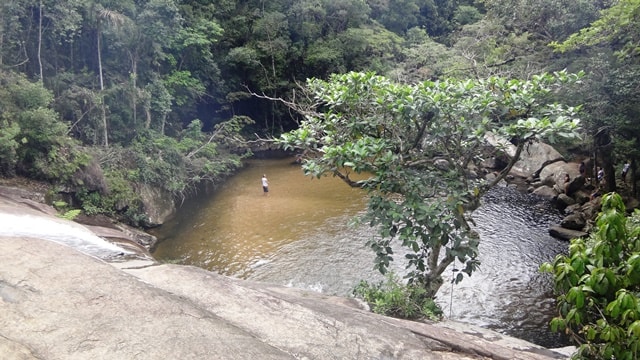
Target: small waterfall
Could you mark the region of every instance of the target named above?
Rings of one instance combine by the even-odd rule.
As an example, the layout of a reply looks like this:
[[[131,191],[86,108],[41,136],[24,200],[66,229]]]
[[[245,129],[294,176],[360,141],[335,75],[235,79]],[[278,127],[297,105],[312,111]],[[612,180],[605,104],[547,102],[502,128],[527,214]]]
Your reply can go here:
[[[0,236],[23,237],[28,237],[48,240],[65,245],[69,246],[83,253],[106,260],[119,256],[133,253],[107,241],[97,236],[83,226],[74,223],[37,216],[0,213]]]

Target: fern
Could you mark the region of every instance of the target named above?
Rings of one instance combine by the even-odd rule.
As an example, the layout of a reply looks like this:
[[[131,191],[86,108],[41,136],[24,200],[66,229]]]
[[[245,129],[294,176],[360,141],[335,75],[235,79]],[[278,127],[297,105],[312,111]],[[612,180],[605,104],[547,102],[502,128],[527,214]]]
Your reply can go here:
[[[63,214],[58,215],[59,217],[64,219],[73,221],[81,212],[83,210],[77,209],[74,209],[67,211]]]

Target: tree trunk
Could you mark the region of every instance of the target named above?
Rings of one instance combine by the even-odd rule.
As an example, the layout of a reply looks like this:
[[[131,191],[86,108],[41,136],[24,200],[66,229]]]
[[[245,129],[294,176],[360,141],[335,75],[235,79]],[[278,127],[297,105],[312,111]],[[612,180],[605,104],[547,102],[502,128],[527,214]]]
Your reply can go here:
[[[105,103],[104,94],[104,87],[103,72],[101,56],[101,31],[100,20],[98,20],[97,29],[97,51],[99,71],[100,94],[101,110],[102,117],[103,135],[103,144],[105,147],[109,147],[108,140],[108,128],[107,123]]]
[[[431,298],[435,298],[437,292],[444,282],[442,275],[446,269],[456,258],[448,255],[441,259],[440,258],[440,254],[442,247],[441,243],[445,242],[441,240],[438,244],[433,247],[427,258],[427,268],[431,270],[420,278],[421,285],[426,291],[425,297]],[[447,234],[443,234],[442,237],[447,237]]]
[[[132,90],[131,98],[132,96],[132,111],[133,123],[134,131],[137,126],[137,68],[137,55],[131,52],[129,52],[130,59],[131,63],[132,71],[131,77],[132,87],[131,92]]]
[[[43,5],[42,0],[40,0],[39,3],[39,10],[38,37],[38,46],[37,53],[39,68],[39,76],[40,82],[43,82],[43,68],[41,56],[42,44],[42,13]]]
[[[632,185],[632,193],[634,197],[637,196],[636,174],[636,160],[634,159],[631,164],[631,174],[629,174],[631,179]]]

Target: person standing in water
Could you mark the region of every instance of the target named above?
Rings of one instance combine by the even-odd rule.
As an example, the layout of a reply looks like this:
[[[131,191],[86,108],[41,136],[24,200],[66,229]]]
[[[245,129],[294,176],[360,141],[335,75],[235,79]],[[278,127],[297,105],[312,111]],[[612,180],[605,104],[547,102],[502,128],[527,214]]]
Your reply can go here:
[[[267,180],[266,174],[264,174],[261,180],[262,182],[262,186],[264,195],[267,195],[268,191],[268,178]]]
[[[630,162],[627,161],[623,166],[622,172],[621,173],[621,177],[623,182],[626,182],[626,176],[630,168]]]

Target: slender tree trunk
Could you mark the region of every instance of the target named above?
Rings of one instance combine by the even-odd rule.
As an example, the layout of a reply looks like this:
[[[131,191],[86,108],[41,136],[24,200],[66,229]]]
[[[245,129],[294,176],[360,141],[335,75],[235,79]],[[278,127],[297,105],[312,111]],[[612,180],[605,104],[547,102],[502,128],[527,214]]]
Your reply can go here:
[[[3,52],[4,38],[4,33],[0,33],[0,68],[3,64],[3,55],[2,57]]]
[[[146,106],[145,105],[145,109],[144,109],[146,117],[145,128],[145,129],[149,129],[150,128],[151,120],[152,119],[151,114],[150,107]]]
[[[132,87],[131,92],[132,90],[131,98],[132,104],[132,113],[134,129],[137,127],[137,55],[129,51],[130,60],[131,62],[132,72],[131,77]]]
[[[134,68],[132,76],[132,110],[133,122],[134,130],[137,126],[137,77],[136,66],[138,66],[134,63],[133,69]]]
[[[100,20],[98,20],[97,31],[97,51],[99,71],[100,93],[101,111],[102,115],[103,137],[103,144],[105,147],[109,147],[108,140],[108,131],[106,113],[104,94],[104,87],[103,72],[101,54],[101,31]]]
[[[38,18],[39,16],[38,31],[38,46],[37,53],[39,68],[39,78],[42,83],[43,81],[43,68],[41,56],[42,42],[42,21],[43,5],[42,0],[40,0],[39,3],[39,13]]]

